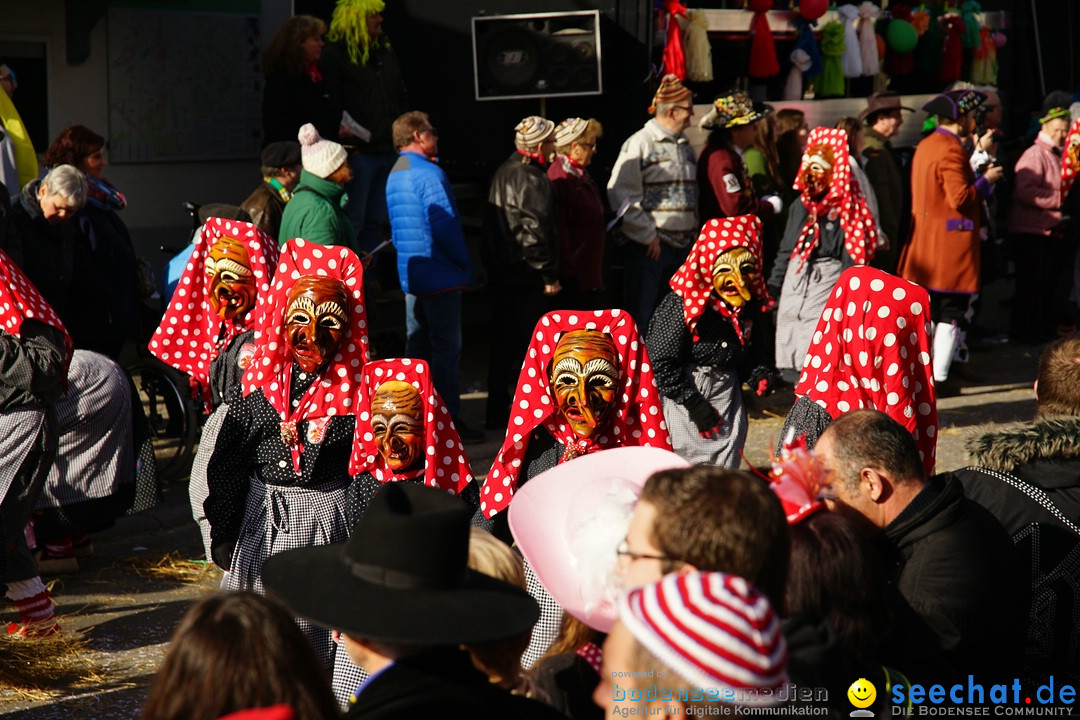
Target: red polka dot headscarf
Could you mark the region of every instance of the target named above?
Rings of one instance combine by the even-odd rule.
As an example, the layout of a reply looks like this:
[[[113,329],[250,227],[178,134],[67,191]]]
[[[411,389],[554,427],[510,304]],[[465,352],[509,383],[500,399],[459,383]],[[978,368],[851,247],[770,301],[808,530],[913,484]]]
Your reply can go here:
[[[149,343],[151,353],[167,364],[189,375],[198,384],[205,403],[210,403],[210,364],[236,335],[254,326],[255,307],[230,321],[223,320],[214,313],[207,296],[209,278],[206,273],[205,264],[211,248],[222,238],[233,238],[242,243],[247,251],[259,298],[267,294],[278,255],[277,243],[264,232],[251,223],[212,217],[207,220],[195,245],[188,263],[178,283],[171,302]]]
[[[807,155],[803,156],[799,172],[793,185],[809,213],[792,254],[791,260],[799,259],[799,270],[810,257],[820,240],[820,231],[818,224],[822,217],[838,220],[844,232],[845,249],[856,265],[865,265],[874,257],[878,235],[877,224],[866,200],[863,190],[852,176],[847,132],[842,129],[818,127],[811,131],[807,141],[807,149],[812,148],[816,145],[827,145],[833,152],[832,180],[828,193],[819,201],[814,201],[807,193],[801,179],[803,170],[815,159]]]
[[[284,421],[309,420],[331,416],[355,414],[355,396],[361,382],[363,367],[369,356],[367,327],[362,280],[363,268],[360,260],[352,250],[343,246],[322,246],[297,238],[284,245],[271,289],[265,297],[261,296],[256,312],[257,320],[255,340],[257,348],[242,378],[242,392],[245,397],[259,388]],[[285,342],[285,315],[288,296],[294,284],[304,275],[342,280],[351,300],[348,329],[337,352],[307,391],[295,411],[287,408],[293,358]]]
[[[474,479],[462,444],[447,407],[434,386],[429,367],[424,360],[402,358],[371,361],[364,367],[355,405],[357,420],[349,471],[352,476],[366,471],[382,482],[410,479],[423,475],[425,485],[459,494]],[[389,468],[378,451],[371,427],[371,401],[381,384],[391,379],[409,383],[416,388],[427,409],[424,425],[424,443],[426,450],[426,460],[422,469],[406,474],[399,475]]]
[[[56,312],[29,279],[8,255],[0,249],[0,327],[9,334],[19,337],[22,324],[25,319],[33,319],[57,329],[63,333],[65,349],[64,372],[61,386],[66,387],[67,368],[70,362],[74,348],[73,342]]]
[[[1070,189],[1080,170],[1080,117],[1072,123],[1065,141],[1062,154],[1061,197],[1061,202],[1064,203]]]
[[[870,267],[852,267],[841,275],[823,311],[804,362],[803,372],[794,393],[813,400],[834,418],[849,411],[866,408],[882,411],[908,429],[913,435],[928,475],[932,474],[935,465],[937,428],[936,393],[932,371],[929,297],[927,291],[918,285]]]
[[[591,311],[554,311],[543,316],[536,326],[520,373],[506,437],[481,491],[481,510],[489,519],[506,508],[516,489],[530,436],[534,429],[542,426],[565,448],[574,448],[578,455],[608,448],[626,446],[648,446],[671,450],[671,443],[649,357],[643,340],[630,314],[621,309]],[[549,365],[561,335],[576,330],[600,330],[612,338],[618,357],[622,392],[616,394],[610,422],[587,441],[577,436],[558,408],[551,386]]]
[[[697,341],[696,327],[707,306],[731,321],[741,342],[745,343],[744,335],[745,329],[740,321],[742,308],[737,309],[720,299],[714,292],[713,279],[713,267],[719,255],[735,248],[744,247],[753,255],[757,269],[756,278],[750,287],[753,297],[751,301],[759,304],[762,311],[768,311],[775,303],[767,291],[762,271],[762,222],[756,215],[743,215],[727,218],[714,218],[705,223],[686,260],[668,282],[673,292],[682,299],[685,324]]]

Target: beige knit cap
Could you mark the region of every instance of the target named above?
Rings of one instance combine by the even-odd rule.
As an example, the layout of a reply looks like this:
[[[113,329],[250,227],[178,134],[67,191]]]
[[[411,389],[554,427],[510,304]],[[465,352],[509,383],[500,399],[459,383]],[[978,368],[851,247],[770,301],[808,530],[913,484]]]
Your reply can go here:
[[[555,126],[553,122],[539,116],[530,116],[523,119],[515,128],[515,145],[517,149],[524,151],[533,151],[546,139],[550,136]]]
[[[322,139],[313,124],[308,123],[299,128],[298,139],[301,145],[302,163],[303,169],[316,176],[325,179],[344,164],[347,158],[347,153],[343,146],[335,142]]]
[[[589,123],[587,119],[576,118],[567,118],[558,125],[555,131],[555,142],[557,147],[561,147],[568,146],[582,135],[585,131]]]

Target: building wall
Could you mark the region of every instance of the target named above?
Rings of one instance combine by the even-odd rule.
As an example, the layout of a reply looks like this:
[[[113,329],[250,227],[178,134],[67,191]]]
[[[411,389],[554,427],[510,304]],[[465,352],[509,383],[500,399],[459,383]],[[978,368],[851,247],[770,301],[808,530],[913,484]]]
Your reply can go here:
[[[155,249],[160,244],[177,245],[185,242],[189,220],[181,205],[183,201],[240,203],[258,182],[258,158],[253,156],[249,161],[120,163],[109,165],[106,175],[128,199],[128,206],[121,215],[132,232],[141,253],[155,265],[163,264],[165,257]],[[3,24],[0,28],[0,41],[44,43],[46,47],[48,138],[33,138],[39,156],[62,129],[73,123],[80,123],[108,137],[108,94],[107,13],[91,29],[91,51],[87,61],[72,66],[66,61],[64,0],[36,0],[32,2],[5,3]],[[283,20],[291,14],[292,0],[262,0],[261,36],[264,47]],[[199,98],[177,97],[177,103],[197,102]],[[17,107],[21,90],[14,95]]]

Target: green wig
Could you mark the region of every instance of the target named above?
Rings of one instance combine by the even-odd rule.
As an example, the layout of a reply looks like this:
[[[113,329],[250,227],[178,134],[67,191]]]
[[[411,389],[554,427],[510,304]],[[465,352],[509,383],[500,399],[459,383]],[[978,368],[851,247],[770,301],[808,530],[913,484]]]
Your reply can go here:
[[[369,15],[382,12],[386,6],[384,0],[338,0],[332,16],[327,37],[332,42],[344,41],[347,47],[350,59],[355,64],[364,65],[368,62],[372,41],[368,31],[367,19]],[[376,39],[377,47],[389,47],[389,43],[384,36]]]

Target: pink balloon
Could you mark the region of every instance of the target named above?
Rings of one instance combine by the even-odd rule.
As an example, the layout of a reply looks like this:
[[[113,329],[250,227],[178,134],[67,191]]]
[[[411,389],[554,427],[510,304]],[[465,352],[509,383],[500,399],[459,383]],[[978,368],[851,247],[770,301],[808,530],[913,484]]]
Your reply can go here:
[[[999,32],[994,32],[992,36],[997,48],[1001,48],[1006,44],[1007,40],[1006,36],[1003,32],[997,31]]]

